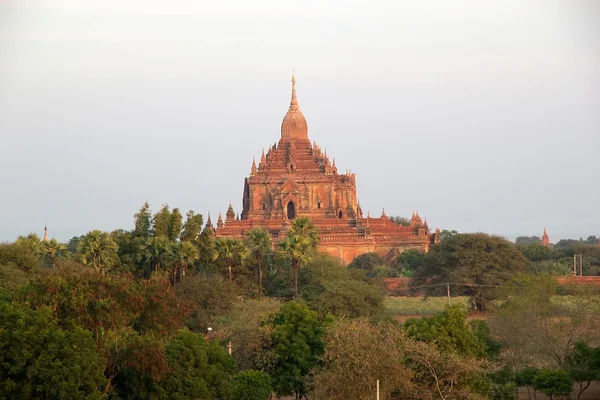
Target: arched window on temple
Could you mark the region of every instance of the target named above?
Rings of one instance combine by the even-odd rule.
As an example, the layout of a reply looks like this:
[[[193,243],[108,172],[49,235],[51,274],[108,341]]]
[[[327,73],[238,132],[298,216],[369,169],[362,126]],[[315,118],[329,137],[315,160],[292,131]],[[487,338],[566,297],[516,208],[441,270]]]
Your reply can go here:
[[[342,219],[343,215],[343,214],[342,210],[339,210],[338,215],[339,219]]]
[[[263,201],[262,206],[262,210],[266,210],[266,205]]]
[[[296,214],[295,206],[293,202],[291,200],[287,205],[287,218],[290,219],[290,220],[295,218]]]
[[[317,203],[317,208],[320,209],[321,207],[321,203],[319,200]]]
[[[294,172],[294,168],[293,164],[290,164],[290,171],[293,172]]]

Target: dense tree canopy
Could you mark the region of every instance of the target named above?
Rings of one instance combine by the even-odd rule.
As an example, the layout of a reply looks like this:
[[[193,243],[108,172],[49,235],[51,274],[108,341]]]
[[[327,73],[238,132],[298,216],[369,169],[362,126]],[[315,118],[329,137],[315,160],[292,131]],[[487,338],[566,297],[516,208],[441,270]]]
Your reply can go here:
[[[420,268],[416,272],[411,285],[415,286],[439,284],[443,285],[427,289],[431,293],[444,293],[446,288],[443,284],[450,283],[455,294],[461,294],[471,296],[479,311],[484,311],[488,309],[491,301],[495,296],[496,287],[503,285],[507,282],[517,273],[525,270],[527,261],[517,249],[514,244],[500,237],[492,236],[482,233],[474,234],[458,234],[445,240],[438,246],[432,246]]]

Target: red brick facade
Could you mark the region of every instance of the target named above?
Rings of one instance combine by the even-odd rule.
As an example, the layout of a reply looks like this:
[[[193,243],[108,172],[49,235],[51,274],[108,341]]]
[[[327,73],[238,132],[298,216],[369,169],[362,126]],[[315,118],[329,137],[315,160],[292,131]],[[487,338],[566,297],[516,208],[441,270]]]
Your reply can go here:
[[[320,248],[346,263],[366,252],[375,252],[385,257],[411,248],[427,252],[431,243],[439,242],[439,229],[431,235],[426,221],[422,221],[418,213],[413,213],[410,226],[402,226],[394,223],[383,213],[379,218],[364,217],[357,198],[355,174],[348,172],[339,174],[334,161],[330,161],[326,152],[309,140],[307,123],[298,105],[295,86],[295,78],[292,78],[292,101],[281,125],[281,137],[278,143],[262,154],[258,167],[253,160],[249,177],[245,179],[241,217],[237,218],[231,203],[224,221],[220,214],[215,233],[217,237],[227,237],[242,238],[247,231],[255,227],[260,227],[270,231],[275,244],[289,227],[289,221],[300,216],[309,218],[319,231]]]

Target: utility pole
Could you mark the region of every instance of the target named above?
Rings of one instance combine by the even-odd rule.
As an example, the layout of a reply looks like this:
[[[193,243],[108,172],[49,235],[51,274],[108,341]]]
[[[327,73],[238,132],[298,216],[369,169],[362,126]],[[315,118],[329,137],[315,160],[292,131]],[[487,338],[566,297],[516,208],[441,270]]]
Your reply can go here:
[[[376,394],[376,399],[379,400],[380,400],[379,389],[379,380],[377,380],[376,385],[377,389]]]
[[[449,283],[446,283],[447,287],[447,293],[448,305],[450,305],[450,287]]]
[[[580,255],[574,254],[573,259],[573,268],[572,275],[575,276],[581,276],[583,275],[582,266],[582,256],[583,255],[579,254]]]

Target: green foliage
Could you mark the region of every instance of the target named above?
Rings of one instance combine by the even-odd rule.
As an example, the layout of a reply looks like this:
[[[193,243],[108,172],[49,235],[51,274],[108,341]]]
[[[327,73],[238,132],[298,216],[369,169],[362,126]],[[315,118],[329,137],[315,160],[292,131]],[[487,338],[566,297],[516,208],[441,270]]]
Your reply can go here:
[[[145,202],[139,211],[134,216],[134,236],[144,238],[149,238],[152,234],[152,216],[148,202]]]
[[[566,297],[557,296],[558,286],[555,278],[546,274],[534,275],[519,274],[501,293],[506,299],[488,319],[492,331],[503,347],[514,369],[519,370],[525,365],[538,364],[561,369],[565,368],[566,358],[575,342],[588,340],[597,334],[597,316],[600,311],[600,304],[596,296],[591,296],[585,288],[578,287],[568,288],[574,295]]]
[[[347,269],[331,256],[325,255],[320,255],[316,257],[301,270],[299,282],[302,293],[301,297],[310,307],[322,316],[329,314],[354,318],[362,316],[366,317],[379,316],[384,312],[383,301],[383,292],[380,286],[370,279],[364,277],[359,271]]]
[[[283,240],[279,241],[280,251],[280,255],[291,262],[294,282],[294,294],[297,299],[298,296],[298,272],[301,266],[311,260],[315,250],[312,246],[310,238],[303,236],[297,236],[291,229]]]
[[[408,336],[419,341],[435,344],[441,352],[454,352],[462,356],[477,357],[486,357],[486,345],[477,335],[470,325],[466,323],[467,312],[463,307],[457,306],[448,306],[445,311],[433,317],[416,319],[417,318],[410,319],[405,322],[404,328]]]
[[[235,370],[233,359],[227,354],[226,350],[214,343],[207,344],[202,334],[197,334],[182,330],[178,335],[172,338],[167,345],[166,349],[169,371],[156,385],[158,398],[169,399],[195,399],[199,398],[216,399],[221,399],[228,396],[230,382]]]
[[[228,238],[217,238],[215,241],[215,250],[217,254],[216,263],[228,271],[228,280],[233,283],[233,268],[240,269],[244,266],[244,262],[248,255],[248,250],[244,242],[236,239]]]
[[[104,275],[106,271],[110,270],[118,261],[118,246],[116,243],[108,233],[97,230],[93,230],[81,238],[77,248],[77,252],[80,260],[84,265],[88,265],[92,267],[98,272]]]
[[[186,220],[183,227],[180,237],[180,241],[187,241],[192,242],[197,240],[202,230],[203,222],[203,218],[202,214],[195,214],[194,210],[189,210],[186,215]]]
[[[600,348],[594,349],[584,342],[576,342],[572,351],[566,356],[565,368],[573,381],[579,384],[579,397],[589,386],[591,381],[600,379]]]
[[[555,396],[566,397],[571,394],[573,382],[570,376],[566,371],[561,370],[541,369],[535,376],[533,380],[533,385],[535,389],[543,393],[551,399],[555,398]]]
[[[232,354],[235,361],[240,370],[250,369],[263,370],[271,370],[276,360],[271,349],[272,325],[267,323],[271,315],[276,314],[280,311],[282,304],[278,299],[267,298],[248,299],[235,304],[230,310],[216,317],[212,325],[214,338],[222,343],[226,343],[230,341],[234,350]]]
[[[430,315],[443,312],[448,304],[447,297],[393,297],[389,296],[384,298],[384,305],[387,311],[391,315]],[[467,309],[469,305],[470,301],[469,297],[463,296],[451,297],[451,304],[458,305]]]
[[[68,327],[74,322],[92,332],[99,342],[102,334],[108,330],[116,330],[126,327],[131,327],[142,333],[153,331],[161,333],[169,333],[183,325],[183,320],[190,307],[183,301],[175,297],[175,293],[165,279],[159,277],[148,280],[136,281],[129,275],[111,275],[103,276],[94,272],[67,272],[47,274],[32,282],[21,294],[22,298],[35,308],[46,306],[50,307],[62,325]]]
[[[402,394],[402,398],[415,398],[410,395],[414,386],[411,381],[412,371],[407,368],[405,361],[407,357],[404,344],[405,340],[400,329],[396,326],[388,323],[372,324],[364,318],[354,319],[340,318],[328,329],[325,339],[326,347],[322,365],[316,370],[316,398],[335,400],[358,399],[365,399],[374,398],[377,380],[381,379],[380,392],[383,399],[390,398],[391,393]]]
[[[195,307],[186,319],[185,324],[191,330],[197,332],[204,332],[213,322],[216,316],[224,314],[230,310],[236,302],[239,289],[233,284],[216,275],[198,274],[187,278],[181,281],[175,288],[177,295],[180,300],[191,304]]]
[[[461,294],[471,296],[479,312],[486,311],[490,306],[491,302],[496,296],[494,288],[488,286],[502,285],[511,280],[516,273],[525,270],[527,261],[512,243],[500,237],[479,233],[474,234],[458,234],[445,240],[438,246],[433,246],[425,257],[423,265],[416,272],[411,284],[417,286],[426,284],[455,283]],[[440,286],[427,289],[431,294],[442,294],[447,288]]]
[[[485,344],[487,350],[485,350],[487,358],[492,359],[497,359],[500,355],[502,349],[502,345],[493,337],[488,326],[487,321],[483,320],[471,320],[468,324],[471,328],[477,337],[481,342]]]
[[[33,271],[39,269],[41,265],[41,261],[40,257],[42,248],[42,243],[36,235],[33,234],[26,237],[19,237],[15,243],[8,244],[6,243],[0,243],[0,265],[9,266],[25,271]]]
[[[233,379],[231,386],[231,391],[230,400],[267,400],[271,398],[272,391],[271,380],[270,376],[266,373],[262,371],[247,370],[238,373]]]
[[[455,230],[447,230],[445,229],[440,232],[440,242],[442,242],[458,234],[459,233]]]
[[[271,251],[272,246],[270,234],[266,230],[259,228],[254,228],[247,233],[245,243],[250,255],[250,262],[256,265],[257,276],[259,291],[259,296],[262,296],[262,291],[263,261]]]
[[[549,260],[553,259],[553,250],[546,246],[542,246],[540,242],[527,245],[518,245],[517,247],[526,258],[531,261],[540,261]]]
[[[59,242],[55,239],[51,239],[51,240],[43,242],[41,248],[41,253],[45,259],[48,266],[55,268],[60,260],[64,259],[66,255],[66,250],[67,248],[65,244]]]
[[[16,304],[0,303],[0,393],[9,398],[34,398],[89,399],[98,398],[106,382],[103,372],[104,368],[104,361],[96,351],[96,347],[90,333],[76,326],[66,330],[58,326],[49,308],[42,307],[38,310],[33,310],[24,305]]]
[[[348,266],[349,269],[359,269],[365,271],[368,275],[374,271],[379,267],[388,265],[385,259],[377,254],[375,253],[369,252],[361,255],[355,258]]]
[[[538,369],[533,367],[525,367],[517,373],[515,379],[518,386],[533,386],[535,377],[538,373]]]
[[[324,343],[325,325],[318,317],[317,313],[310,310],[304,302],[290,301],[283,306],[280,313],[275,316],[272,322],[273,330],[273,351],[276,357],[276,362],[272,373],[274,391],[279,395],[285,395],[296,394],[297,398],[304,396],[311,388],[310,372],[316,367],[324,351]]]
[[[526,246],[533,245],[540,245],[541,243],[541,238],[537,236],[520,236],[516,238],[515,243],[517,245],[522,245]]]
[[[183,400],[202,399],[222,399],[228,396],[231,379],[235,371],[234,362],[224,349],[214,343],[207,344],[203,335],[192,333],[186,330],[181,330],[164,345],[157,339],[150,337],[140,346],[136,346],[132,353],[137,355],[141,359],[154,360],[153,364],[125,368],[116,381],[116,389],[119,395],[124,398],[151,399],[179,399]],[[159,364],[159,369],[154,363]]]
[[[398,225],[405,226],[410,226],[411,222],[409,218],[398,216],[393,216],[388,218],[394,223]]]
[[[164,204],[158,212],[152,217],[153,229],[153,236],[163,236],[172,241],[179,238],[182,228],[182,216],[178,208],[174,208],[171,212],[168,205],[169,204]]]

